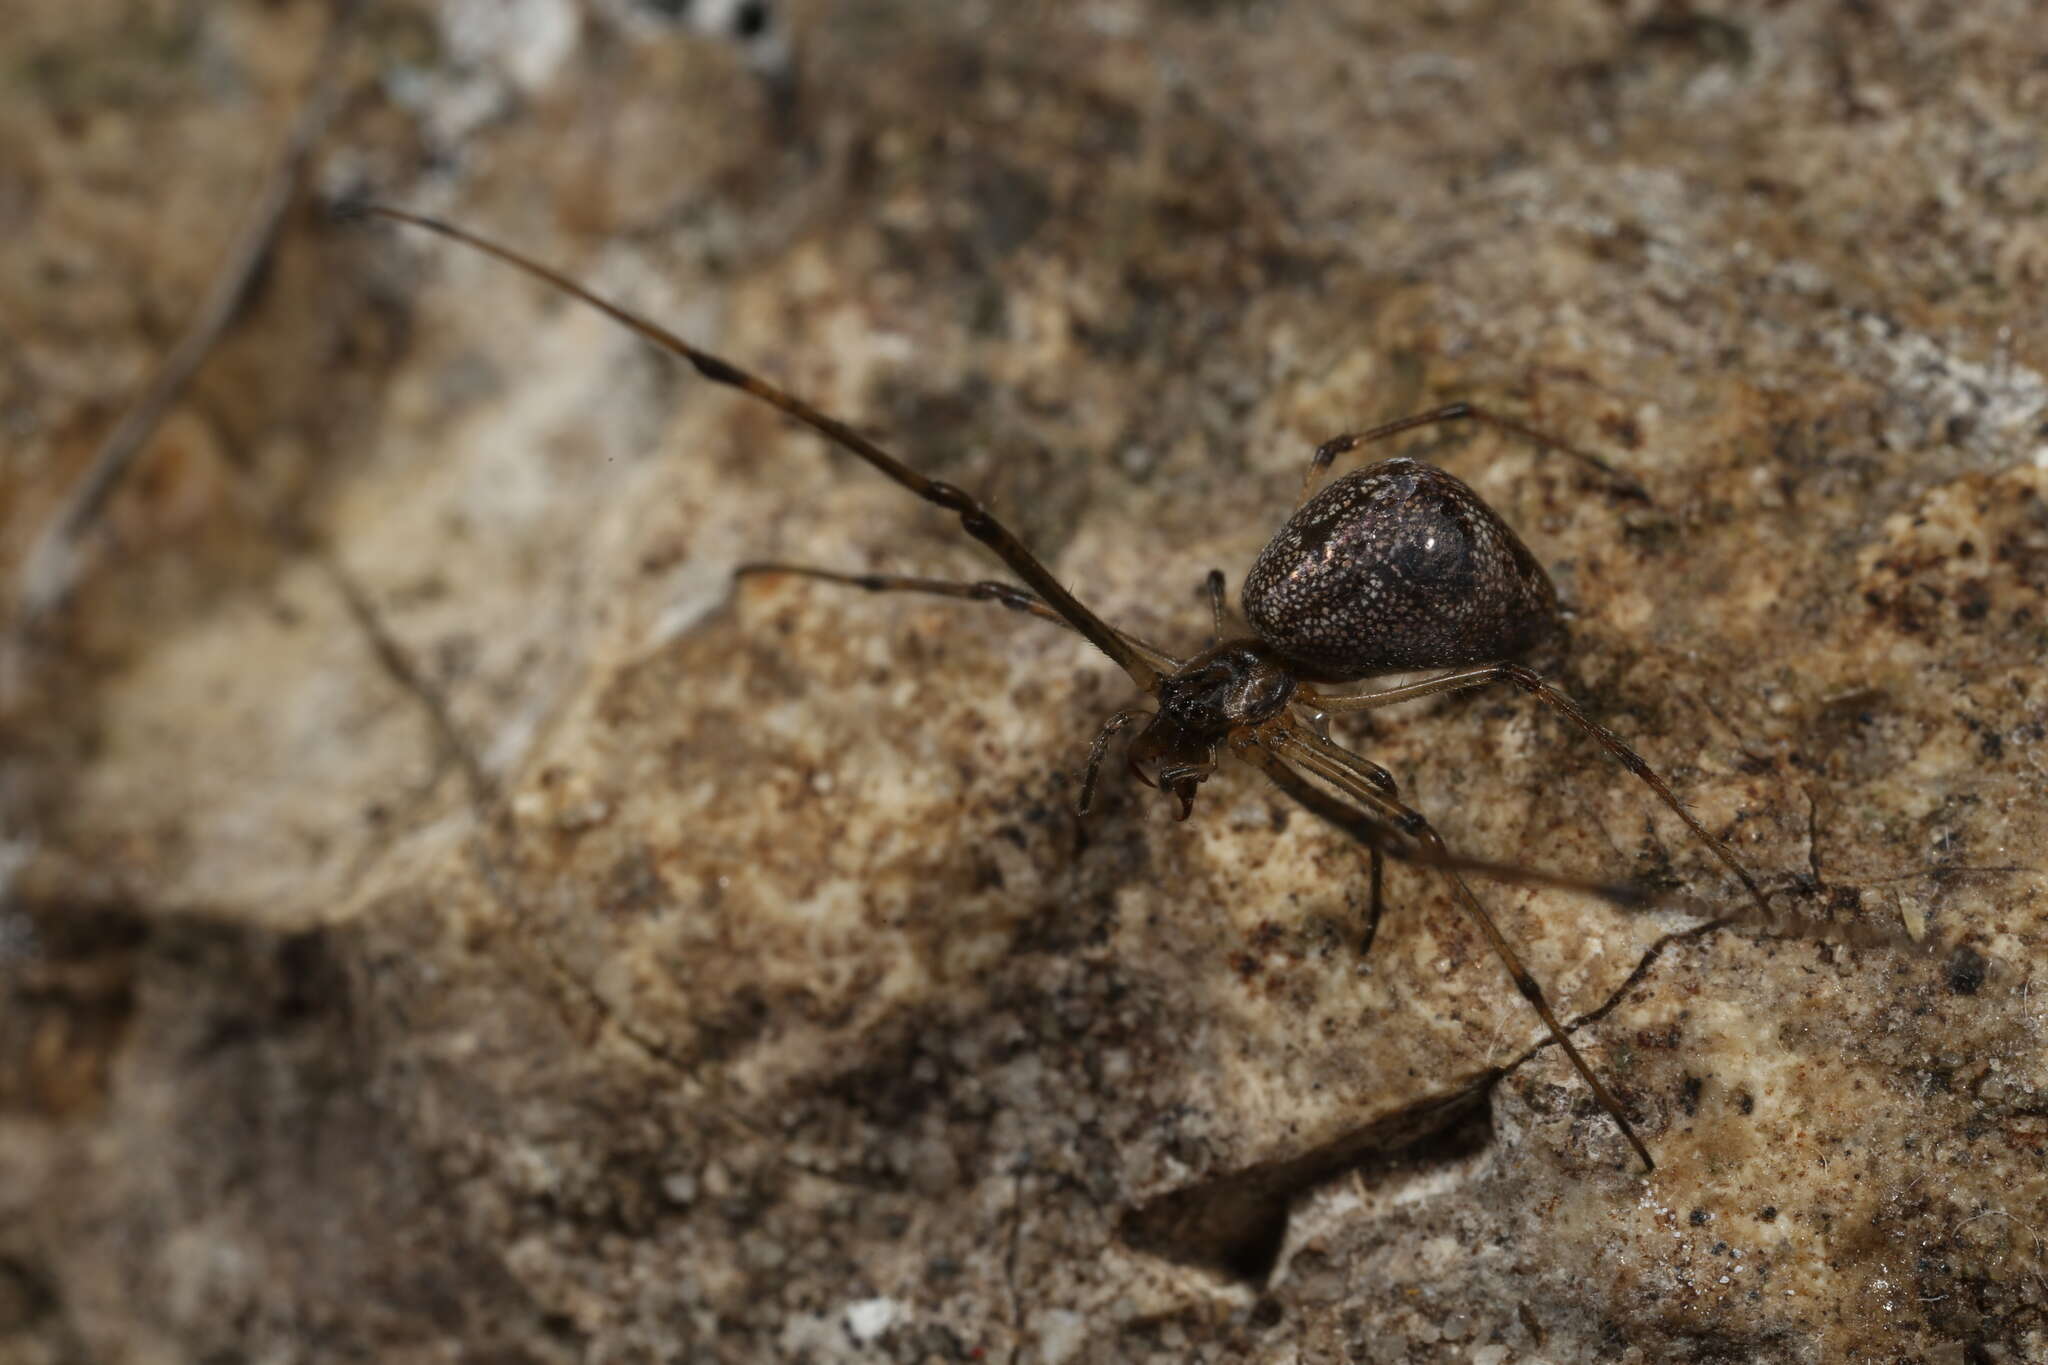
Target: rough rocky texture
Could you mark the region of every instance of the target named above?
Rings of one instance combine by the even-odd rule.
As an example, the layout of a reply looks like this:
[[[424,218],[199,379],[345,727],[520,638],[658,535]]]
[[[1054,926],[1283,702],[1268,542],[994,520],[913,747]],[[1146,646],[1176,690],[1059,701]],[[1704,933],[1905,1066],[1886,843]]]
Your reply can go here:
[[[1406,444],[1471,480],[1548,563],[1577,614],[1565,685],[1646,753],[1812,931],[1786,936],[1491,884],[1482,892],[1638,1118],[1661,1166],[1644,1177],[1436,882],[1404,870],[1370,961],[1350,947],[1365,898],[1359,852],[1231,765],[1187,821],[1120,780],[1086,821],[1069,810],[1088,735],[1129,691],[1071,635],[991,608],[728,574],[753,557],[972,578],[992,571],[946,516],[498,267],[427,239],[296,215],[256,298],[109,513],[75,602],[13,653],[4,706],[5,1015],[0,1017],[0,1352],[7,1360],[2048,1360],[2048,902],[2042,878],[2048,625],[2048,162],[2033,6],[1265,5],[822,5],[799,10],[802,86],[780,107],[730,53],[612,4],[367,8],[316,180],[443,213],[540,253],[881,435],[922,469],[983,493],[1099,610],[1174,649],[1203,637],[1202,572],[1240,572],[1285,514],[1316,440],[1454,396],[1486,400],[1608,454],[1650,490],[1647,508],[1512,442],[1445,433]],[[11,565],[196,295],[306,80],[323,8],[77,1],[10,30],[0,91],[2,554]],[[1488,693],[1339,726],[1473,855],[1650,884],[1711,913],[1740,908],[1727,879],[1624,771],[1522,698]]]

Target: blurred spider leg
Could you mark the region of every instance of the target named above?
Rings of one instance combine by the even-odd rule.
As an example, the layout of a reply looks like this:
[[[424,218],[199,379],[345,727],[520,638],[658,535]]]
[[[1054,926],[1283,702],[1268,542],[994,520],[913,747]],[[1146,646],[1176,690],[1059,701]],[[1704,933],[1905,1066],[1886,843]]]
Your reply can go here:
[[[1638,909],[1667,903],[1632,885],[1597,882],[1518,865],[1482,860],[1428,849],[1403,827],[1407,821],[1421,818],[1398,800],[1391,799],[1352,775],[1334,755],[1348,752],[1291,721],[1232,738],[1233,747],[1304,805],[1395,860],[1424,866],[1448,867],[1512,884],[1564,890],[1590,895],[1623,908]],[[1257,755],[1261,745],[1283,754],[1334,785],[1357,786],[1357,801],[1368,808],[1364,813],[1338,802],[1337,808],[1353,815],[1366,814],[1380,830],[1374,838],[1364,838],[1343,819],[1326,813],[1315,798],[1329,798],[1283,761],[1280,766],[1286,777],[1275,775]],[[1297,787],[1311,794],[1303,798]]]
[[[1504,681],[1516,685],[1564,715],[1653,790],[1662,802],[1705,844],[1745,888],[1767,922],[1774,916],[1761,888],[1729,847],[1706,829],[1683,804],[1663,778],[1620,737],[1588,716],[1573,699],[1531,669],[1515,664],[1494,664],[1463,670],[1414,684],[1351,696],[1328,696],[1304,687],[1301,696],[1302,703],[1330,712],[1370,709],[1439,693],[1482,686]]]

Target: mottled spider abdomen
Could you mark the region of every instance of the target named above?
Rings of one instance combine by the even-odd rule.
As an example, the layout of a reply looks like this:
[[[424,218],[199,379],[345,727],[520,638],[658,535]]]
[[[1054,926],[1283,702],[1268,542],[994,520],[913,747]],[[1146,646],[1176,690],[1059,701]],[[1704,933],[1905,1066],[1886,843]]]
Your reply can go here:
[[[1464,482],[1433,466],[1399,457],[1357,470],[1331,483],[1302,506],[1263,549],[1244,582],[1241,604],[1258,634],[1305,678],[1327,682],[1350,681],[1391,672],[1452,667],[1515,659],[1562,633],[1555,591],[1546,573],[1512,530]]]

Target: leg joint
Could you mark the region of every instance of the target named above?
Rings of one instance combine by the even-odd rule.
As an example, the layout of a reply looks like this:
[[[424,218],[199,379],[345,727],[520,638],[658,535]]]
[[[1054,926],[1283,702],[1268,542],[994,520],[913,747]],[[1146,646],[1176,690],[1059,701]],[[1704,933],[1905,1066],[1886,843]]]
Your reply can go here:
[[[993,581],[984,581],[974,584],[974,595],[982,599],[995,602],[1008,609],[1015,611],[1030,611],[1037,601],[1028,593],[1009,584]]]
[[[703,376],[713,381],[752,392],[748,383],[749,376],[734,366],[715,356],[699,352],[692,352],[685,357]]]
[[[986,516],[976,500],[956,486],[946,482],[933,480],[925,491],[925,495],[930,501],[943,508],[961,514],[964,519],[970,515]]]

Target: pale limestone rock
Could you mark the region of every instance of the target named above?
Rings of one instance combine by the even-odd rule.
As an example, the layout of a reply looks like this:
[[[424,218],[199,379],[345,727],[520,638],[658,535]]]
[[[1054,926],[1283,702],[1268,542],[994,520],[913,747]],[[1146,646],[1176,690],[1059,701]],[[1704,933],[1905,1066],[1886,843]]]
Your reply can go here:
[[[518,243],[875,432],[923,469],[982,492],[1089,602],[1178,650],[1204,636],[1203,571],[1240,573],[1289,508],[1308,449],[1336,431],[1461,395],[1532,416],[1636,473],[1655,505],[1618,502],[1570,466],[1490,438],[1420,440],[1518,526],[1578,611],[1567,688],[1640,748],[1815,933],[1785,937],[1489,884],[1481,891],[1637,1115],[1661,1166],[1646,1178],[1441,889],[1404,870],[1370,962],[1350,948],[1365,899],[1359,853],[1233,765],[1184,824],[1116,773],[1095,816],[1069,810],[1088,737],[1129,689],[1070,635],[992,608],[728,575],[755,557],[974,578],[994,571],[944,515],[490,263],[422,238],[295,219],[266,292],[227,341],[180,418],[194,482],[130,488],[80,599],[7,706],[8,1019],[0,1028],[0,1340],[24,1358],[763,1360],[2020,1360],[2048,1358],[2048,1008],[2043,1002],[2048,493],[2039,127],[2048,107],[2020,5],[1778,9],[1737,22],[1593,4],[1458,11],[1167,3],[1060,7],[814,6],[796,16],[805,83],[783,112],[718,48],[600,16],[543,64],[441,49],[428,4],[364,26],[360,104],[338,122],[319,170]],[[262,166],[262,123],[194,71],[235,69],[286,108],[307,21],[257,5],[200,23],[209,68],[107,46],[108,16],[85,4],[14,39],[40,76],[1,95],[7,127],[71,135],[100,178],[0,162],[0,204],[36,244],[99,223],[98,310],[9,264],[0,287],[32,336],[5,547],[131,385],[151,334],[117,307],[121,281],[181,306],[206,268],[191,239]],[[1729,881],[1624,771],[1519,697],[1482,694],[1341,726],[1463,850],[1740,907]],[[266,534],[249,507],[303,518],[326,556]],[[382,656],[338,584],[353,584],[416,677]],[[94,73],[148,72],[155,104]]]

